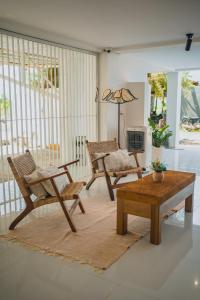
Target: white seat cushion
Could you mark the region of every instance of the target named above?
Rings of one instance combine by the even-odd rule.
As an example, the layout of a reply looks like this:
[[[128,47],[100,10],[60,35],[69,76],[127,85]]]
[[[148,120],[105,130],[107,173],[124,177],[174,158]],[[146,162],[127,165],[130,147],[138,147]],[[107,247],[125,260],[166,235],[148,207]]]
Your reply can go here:
[[[106,169],[110,171],[119,171],[131,169],[135,167],[133,157],[130,157],[127,150],[122,150],[120,149],[114,152],[110,152],[110,155],[105,158],[105,161]],[[103,171],[103,165],[102,160],[98,160],[98,171],[101,172]],[[93,157],[98,158],[106,154],[107,153],[95,153]]]
[[[47,191],[45,189],[41,183],[40,183],[30,186],[30,189],[33,194],[39,199],[43,199],[47,197],[48,195]],[[38,174],[38,170],[40,170],[40,168],[36,168],[36,170],[31,173],[32,174],[26,175],[25,174],[24,178],[27,183],[31,183],[32,182],[40,179],[41,178]]]
[[[52,166],[45,169],[42,169],[38,170],[38,176],[41,178],[49,177],[50,176],[61,173],[63,171],[61,170],[60,170],[56,167]],[[67,185],[68,184],[67,180],[67,176],[66,175],[62,175],[55,178],[54,177],[54,181],[59,192],[60,193],[62,192]],[[47,181],[43,181],[42,184],[45,189],[50,195],[55,196],[56,196],[54,189],[50,180],[45,180]]]

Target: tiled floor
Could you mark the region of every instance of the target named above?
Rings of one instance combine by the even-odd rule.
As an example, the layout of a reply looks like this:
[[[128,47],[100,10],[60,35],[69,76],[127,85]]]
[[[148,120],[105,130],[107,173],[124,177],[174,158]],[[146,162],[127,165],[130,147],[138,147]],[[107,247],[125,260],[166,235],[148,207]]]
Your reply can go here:
[[[165,221],[162,225],[162,241],[161,245],[157,246],[150,244],[148,235],[138,242],[131,248],[114,264],[106,271],[97,271],[88,266],[65,261],[60,258],[48,256],[42,253],[32,251],[21,246],[10,242],[0,241],[0,300],[30,300],[35,299],[40,300],[60,300],[64,299],[71,300],[87,299],[128,300],[156,300],[160,299],[165,300],[169,299],[174,300],[184,299],[189,300],[200,299],[200,191],[199,184],[200,180],[198,177],[195,187],[194,213],[184,215],[183,209]],[[196,172],[200,175],[200,148],[191,149],[191,147],[184,150],[167,150],[165,153],[165,159],[168,164],[169,168],[183,169]],[[88,194],[103,193],[106,195],[104,180],[95,183]],[[1,218],[1,232],[5,231],[9,218]],[[184,218],[187,217],[186,223],[184,228]]]

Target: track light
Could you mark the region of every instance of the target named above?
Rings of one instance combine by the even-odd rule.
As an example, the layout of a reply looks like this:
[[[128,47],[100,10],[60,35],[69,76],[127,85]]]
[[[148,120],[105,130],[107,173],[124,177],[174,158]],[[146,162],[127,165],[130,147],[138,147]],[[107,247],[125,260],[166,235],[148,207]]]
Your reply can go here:
[[[192,43],[193,33],[189,33],[187,34],[186,35],[187,39],[185,49],[185,51],[190,51],[191,45]]]

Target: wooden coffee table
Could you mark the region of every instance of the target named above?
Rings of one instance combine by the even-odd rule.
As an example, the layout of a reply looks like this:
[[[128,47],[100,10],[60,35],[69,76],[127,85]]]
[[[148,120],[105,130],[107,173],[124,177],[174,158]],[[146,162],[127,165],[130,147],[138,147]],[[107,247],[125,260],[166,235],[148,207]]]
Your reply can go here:
[[[158,183],[153,182],[152,176],[151,174],[118,189],[117,192],[117,233],[122,235],[127,233],[127,218],[128,214],[139,216],[146,218],[150,218],[151,222],[150,242],[156,245],[160,244],[161,240],[161,215],[173,208],[185,199],[185,212],[192,212],[192,207],[194,188],[195,174],[186,172],[172,171],[166,171],[165,174],[164,182]]]

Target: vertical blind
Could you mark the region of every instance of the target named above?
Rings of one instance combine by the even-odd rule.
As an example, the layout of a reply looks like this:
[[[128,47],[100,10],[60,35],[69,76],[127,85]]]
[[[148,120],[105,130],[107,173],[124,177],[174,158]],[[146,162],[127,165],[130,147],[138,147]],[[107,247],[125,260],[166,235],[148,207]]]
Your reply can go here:
[[[83,52],[78,50],[65,48],[54,45],[0,33],[0,216],[23,208],[23,200],[7,163],[7,157],[19,155],[24,152],[28,147],[31,151],[38,166],[45,167],[51,164],[56,165],[72,160],[80,159],[79,163],[71,170],[76,178],[86,176],[88,172],[88,167],[85,143],[86,139],[91,140],[97,140],[97,107],[95,101],[95,97],[97,82],[97,58],[95,54]]]

